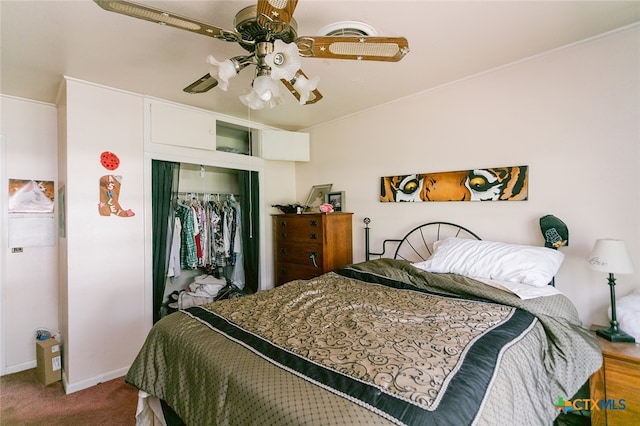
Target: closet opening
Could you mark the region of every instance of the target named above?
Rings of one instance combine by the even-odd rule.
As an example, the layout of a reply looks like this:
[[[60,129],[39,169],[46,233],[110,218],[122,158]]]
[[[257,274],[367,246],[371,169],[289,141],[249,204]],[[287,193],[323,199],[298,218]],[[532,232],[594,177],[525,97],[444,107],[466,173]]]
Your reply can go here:
[[[208,303],[219,299],[237,297],[256,292],[259,284],[259,203],[258,172],[203,165],[152,160],[152,186],[153,322],[178,309]]]

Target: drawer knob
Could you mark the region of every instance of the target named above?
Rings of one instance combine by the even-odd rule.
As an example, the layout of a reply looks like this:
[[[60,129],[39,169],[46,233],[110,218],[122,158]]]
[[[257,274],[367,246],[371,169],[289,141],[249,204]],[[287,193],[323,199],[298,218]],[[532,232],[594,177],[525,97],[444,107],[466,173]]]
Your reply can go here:
[[[281,248],[280,251],[282,254],[287,254],[288,252],[289,251],[285,248]]]
[[[310,226],[315,227],[319,226],[318,225],[318,221],[316,220],[311,220],[310,222]]]
[[[280,236],[282,239],[286,239],[287,238],[287,234],[285,233],[281,233]]]
[[[287,222],[286,220],[282,220],[280,223],[280,226],[285,227],[287,226]]]
[[[318,239],[318,235],[316,234],[310,234],[310,239],[316,240]]]

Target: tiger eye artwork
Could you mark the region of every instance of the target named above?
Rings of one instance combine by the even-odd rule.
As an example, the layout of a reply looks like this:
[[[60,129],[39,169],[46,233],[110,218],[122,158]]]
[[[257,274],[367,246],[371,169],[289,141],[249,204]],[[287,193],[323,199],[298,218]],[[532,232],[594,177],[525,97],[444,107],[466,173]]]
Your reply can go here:
[[[514,166],[510,167],[489,168],[444,172],[427,173],[382,177],[381,181],[380,202],[416,202],[439,201],[523,201],[528,199],[528,166]]]

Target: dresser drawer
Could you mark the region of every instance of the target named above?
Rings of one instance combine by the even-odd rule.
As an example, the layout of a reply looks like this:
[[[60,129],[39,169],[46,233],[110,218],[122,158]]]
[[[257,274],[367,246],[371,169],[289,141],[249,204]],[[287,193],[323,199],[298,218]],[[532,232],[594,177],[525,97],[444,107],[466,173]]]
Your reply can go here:
[[[321,218],[313,216],[309,217],[302,216],[296,217],[285,217],[279,218],[275,221],[276,223],[274,230],[276,238],[281,241],[287,240],[296,241],[314,241],[323,242],[323,228]]]
[[[276,265],[276,280],[275,285],[277,286],[296,279],[308,279],[316,277],[322,274],[323,272],[322,268],[317,268],[313,266],[290,263],[282,263],[278,262]]]
[[[637,425],[640,418],[640,363],[614,358],[604,357],[605,383],[605,395],[608,402],[616,404],[606,411],[607,424],[611,426],[622,425]],[[624,407],[621,406],[622,400],[624,401]]]
[[[276,259],[277,263],[292,263],[322,268],[323,262],[323,254],[322,256],[323,246],[319,243],[304,243],[292,241],[280,241],[277,248]]]

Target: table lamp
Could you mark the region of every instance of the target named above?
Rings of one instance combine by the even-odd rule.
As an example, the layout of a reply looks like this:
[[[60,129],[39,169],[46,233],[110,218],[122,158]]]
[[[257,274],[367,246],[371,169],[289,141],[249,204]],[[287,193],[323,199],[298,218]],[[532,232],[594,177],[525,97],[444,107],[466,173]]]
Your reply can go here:
[[[601,337],[613,342],[635,342],[635,338],[622,331],[618,326],[616,311],[615,282],[614,273],[623,274],[629,274],[634,272],[634,267],[626,245],[625,241],[612,239],[598,239],[589,257],[588,263],[591,270],[609,273],[608,283],[610,287],[611,309],[611,315],[610,328],[596,330],[596,334]]]

